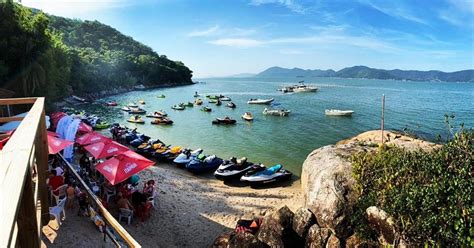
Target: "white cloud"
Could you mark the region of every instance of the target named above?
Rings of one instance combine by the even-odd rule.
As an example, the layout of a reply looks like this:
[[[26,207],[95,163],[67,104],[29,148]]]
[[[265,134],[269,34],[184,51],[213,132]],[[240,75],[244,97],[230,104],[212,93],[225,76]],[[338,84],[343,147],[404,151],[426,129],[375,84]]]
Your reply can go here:
[[[250,3],[252,5],[258,6],[268,4],[278,4],[283,6],[289,9],[294,12],[299,13],[304,13],[306,10],[303,6],[297,3],[293,0],[251,0]]]
[[[221,28],[217,25],[214,26],[204,30],[197,30],[193,31],[188,34],[189,37],[201,37],[210,36],[218,33],[220,29]]]
[[[20,3],[26,6],[39,9],[47,13],[60,16],[71,17],[75,18],[82,17],[85,15],[89,15],[92,11],[93,12],[109,9],[118,8],[122,8],[137,4],[137,1],[127,0],[24,0]]]
[[[223,39],[219,39],[208,42],[211,44],[223,46],[233,47],[242,48],[247,48],[260,46],[264,44],[264,42],[257,40],[253,39],[237,38],[227,38]]]
[[[452,25],[460,27],[466,27],[470,28],[474,27],[474,1],[464,0],[448,0],[448,7],[444,9],[439,10],[438,14],[439,18]]]
[[[282,49],[279,51],[281,54],[290,55],[294,55],[303,54],[303,52],[299,50],[293,49]]]
[[[421,24],[429,26],[431,25],[426,21],[420,18],[415,15],[408,9],[404,7],[396,1],[392,2],[388,1],[382,1],[382,4],[376,4],[372,1],[369,0],[365,1],[364,0],[360,2],[364,4],[365,4],[385,14],[386,15],[394,17],[400,19],[402,19]]]

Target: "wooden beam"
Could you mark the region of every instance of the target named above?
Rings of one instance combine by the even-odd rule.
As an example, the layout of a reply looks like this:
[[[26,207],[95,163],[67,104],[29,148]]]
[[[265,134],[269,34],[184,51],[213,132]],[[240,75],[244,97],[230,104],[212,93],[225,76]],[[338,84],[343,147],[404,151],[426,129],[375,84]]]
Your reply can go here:
[[[45,115],[45,111],[43,108],[41,115],[37,133],[36,132],[35,149],[34,147],[35,153],[38,178],[37,182],[38,186],[38,194],[40,203],[42,208],[41,211],[42,215],[41,222],[41,226],[47,225],[50,219],[49,214],[49,210],[48,191],[46,183],[47,178],[48,174],[48,156],[49,152],[46,126]]]
[[[33,186],[31,178],[31,172],[32,171],[28,170],[25,182],[24,182],[22,198],[20,204],[17,221],[18,225],[18,241],[19,247],[40,247],[40,234],[38,228],[37,222],[36,203],[34,200]]]
[[[21,121],[25,118],[23,117],[17,117],[13,116],[11,117],[0,117],[0,123],[2,123],[14,121]]]
[[[0,105],[10,105],[27,104],[31,104],[35,103],[36,99],[40,99],[39,98],[33,97],[31,98],[8,98],[0,99]]]
[[[98,206],[100,213],[105,219],[108,223],[109,227],[112,227],[115,231],[125,242],[129,247],[137,248],[142,247],[118,222],[108,211],[103,205],[99,199],[82,179],[70,163],[64,159],[60,153],[59,155],[66,164],[67,164],[68,168],[67,168],[75,178],[79,181],[83,188],[85,188],[89,196],[94,202]]]
[[[0,247],[9,247],[17,239],[13,235],[20,203],[21,202],[25,180],[31,180],[31,178],[27,178],[27,172],[29,172],[29,161],[34,141],[36,137],[36,133],[41,119],[44,107],[44,98],[38,98],[34,103],[32,107],[8,142],[0,153],[0,194],[4,200],[0,206],[0,214],[2,221],[2,225],[0,225]],[[35,217],[36,213],[30,216],[30,218]],[[37,205],[32,202],[33,206]]]

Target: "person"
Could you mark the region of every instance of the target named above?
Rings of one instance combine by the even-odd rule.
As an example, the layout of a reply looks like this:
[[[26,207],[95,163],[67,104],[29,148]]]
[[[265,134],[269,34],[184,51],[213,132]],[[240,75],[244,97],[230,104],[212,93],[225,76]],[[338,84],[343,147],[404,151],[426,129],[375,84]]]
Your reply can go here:
[[[64,178],[61,176],[57,176],[57,173],[55,169],[52,169],[50,172],[49,181],[48,179],[48,184],[53,192],[53,193],[57,195],[60,192],[56,191],[60,186],[64,185]]]
[[[59,161],[57,162],[56,163],[57,159],[53,164],[52,166],[54,170],[55,168],[56,174],[56,176],[62,176],[64,172],[63,168],[60,166],[58,166]]]
[[[66,191],[67,195],[67,209],[72,209],[74,208],[75,192],[75,185],[74,183],[71,185],[69,185]]]
[[[135,115],[134,117],[136,122],[138,119],[138,115]]]
[[[124,197],[123,196],[121,192],[120,191],[117,195],[119,199],[117,202],[117,205],[119,209],[122,208],[126,209],[133,210],[134,208],[130,202],[129,201],[129,200]]]
[[[82,157],[80,159],[79,163],[81,168],[87,171],[90,171],[90,162],[89,158],[86,154],[85,152]]]
[[[143,190],[142,192],[148,197],[146,198],[151,197],[154,195],[155,187],[155,181],[153,180],[149,180],[144,186]]]

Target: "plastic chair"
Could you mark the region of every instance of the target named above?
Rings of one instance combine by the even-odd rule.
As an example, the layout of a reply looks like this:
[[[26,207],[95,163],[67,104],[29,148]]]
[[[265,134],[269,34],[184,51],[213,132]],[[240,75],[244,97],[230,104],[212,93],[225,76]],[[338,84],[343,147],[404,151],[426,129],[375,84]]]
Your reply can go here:
[[[51,205],[54,197],[56,204],[59,204],[59,200],[63,198],[67,198],[66,196],[68,184],[64,184],[60,186],[55,190],[51,190],[50,192],[51,196]],[[55,191],[59,192],[56,194],[53,192]]]
[[[119,222],[123,219],[121,218],[126,218],[127,220],[128,225],[130,225],[133,215],[133,211],[128,209],[122,208],[120,208],[119,211]]]
[[[61,212],[63,215],[65,220],[66,216],[65,211],[65,206],[67,199],[68,198],[63,198],[65,199],[60,200],[56,206],[52,207],[49,208],[50,215],[53,215],[56,219],[57,220],[59,225],[61,225],[62,224],[61,219]]]
[[[106,187],[104,187],[104,193],[106,198],[106,202],[109,202],[109,199],[114,196],[116,195],[116,191],[114,187],[112,190]]]

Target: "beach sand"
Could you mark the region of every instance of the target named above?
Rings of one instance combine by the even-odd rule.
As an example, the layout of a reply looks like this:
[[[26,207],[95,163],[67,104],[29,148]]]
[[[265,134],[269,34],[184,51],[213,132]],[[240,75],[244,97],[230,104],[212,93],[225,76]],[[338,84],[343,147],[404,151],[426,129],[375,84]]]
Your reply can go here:
[[[157,193],[156,204],[150,218],[142,222],[138,219],[134,219],[131,225],[122,224],[143,247],[209,247],[217,236],[222,233],[233,229],[238,219],[245,218],[250,218],[255,215],[263,215],[267,210],[281,207],[286,205],[294,211],[302,205],[302,200],[299,180],[295,180],[282,184],[277,184],[268,188],[259,188],[255,189],[245,185],[227,185],[216,179],[211,174],[203,175],[194,175],[173,165],[160,163],[139,173],[142,183],[153,178],[157,183]],[[75,246],[88,247],[103,247],[103,237],[86,217],[78,218],[73,224],[65,223],[60,230],[53,246],[47,242],[47,246],[63,247],[70,246],[73,239]],[[85,239],[79,238],[82,234]]]

